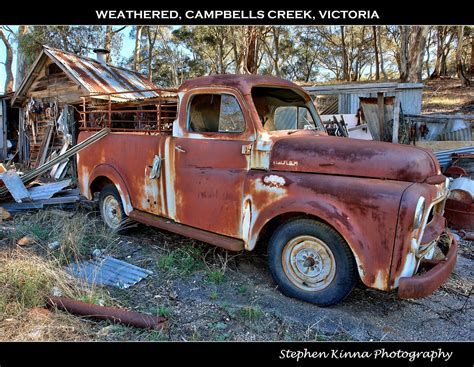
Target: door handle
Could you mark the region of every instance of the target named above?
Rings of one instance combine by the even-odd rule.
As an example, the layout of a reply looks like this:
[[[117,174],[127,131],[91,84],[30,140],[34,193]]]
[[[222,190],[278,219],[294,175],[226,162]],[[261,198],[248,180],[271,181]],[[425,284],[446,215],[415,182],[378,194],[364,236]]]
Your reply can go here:
[[[186,149],[185,151],[181,146],[175,146],[175,149],[180,152],[185,153],[186,153]]]

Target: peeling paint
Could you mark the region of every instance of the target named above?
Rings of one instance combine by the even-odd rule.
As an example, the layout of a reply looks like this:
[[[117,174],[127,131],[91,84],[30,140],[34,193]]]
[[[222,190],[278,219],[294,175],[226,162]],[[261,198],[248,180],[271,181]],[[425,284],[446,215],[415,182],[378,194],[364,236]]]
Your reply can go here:
[[[285,180],[283,177],[275,175],[268,175],[270,176],[265,176],[263,180],[264,184],[274,187],[281,187],[285,186]]]

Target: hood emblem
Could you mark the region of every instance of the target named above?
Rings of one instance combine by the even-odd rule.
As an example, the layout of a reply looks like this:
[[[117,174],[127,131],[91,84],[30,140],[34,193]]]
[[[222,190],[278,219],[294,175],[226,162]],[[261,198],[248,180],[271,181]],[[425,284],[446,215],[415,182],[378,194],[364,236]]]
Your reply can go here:
[[[280,160],[278,161],[272,161],[273,165],[288,166],[298,166],[298,161],[286,160]]]

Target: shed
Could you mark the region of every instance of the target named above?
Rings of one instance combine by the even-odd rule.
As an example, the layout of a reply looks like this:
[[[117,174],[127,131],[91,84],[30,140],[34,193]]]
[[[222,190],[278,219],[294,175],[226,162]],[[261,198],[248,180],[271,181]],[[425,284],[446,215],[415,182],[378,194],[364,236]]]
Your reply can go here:
[[[337,114],[356,114],[360,106],[360,98],[377,97],[381,92],[386,97],[395,97],[395,104],[398,100],[404,113],[416,115],[421,114],[423,83],[417,83],[379,82],[374,83],[359,83],[337,84],[313,86],[303,87],[316,99],[325,96],[333,96],[334,101],[337,101],[337,112],[334,108],[330,113]],[[319,112],[325,114],[323,110]]]
[[[4,95],[0,95],[0,160],[5,160],[14,158],[11,152],[15,150],[18,140],[18,132],[19,110],[20,109],[11,107],[11,100],[13,96],[13,93],[9,93]]]
[[[77,123],[80,119],[79,111],[84,101],[82,97],[99,100],[106,98],[116,102],[144,100],[158,97],[157,87],[150,81],[138,72],[107,64],[103,56],[106,50],[94,50],[97,55],[97,59],[81,56],[46,46],[42,50],[11,99],[11,105],[19,108],[19,141],[18,146],[19,160],[33,168],[43,163],[52,152],[63,149],[65,144],[75,144],[78,132]]]
[[[120,93],[120,100],[132,100],[156,97],[159,95],[154,91],[157,87],[138,72],[104,63],[99,56],[104,50],[96,50],[98,55],[97,59],[81,56],[49,47],[43,45],[43,50],[35,61],[13,97],[12,104],[23,104],[30,98],[56,98],[60,103],[75,104],[81,103],[81,96],[88,95],[88,96],[101,95],[112,93]],[[137,91],[134,93],[122,93],[127,91]]]

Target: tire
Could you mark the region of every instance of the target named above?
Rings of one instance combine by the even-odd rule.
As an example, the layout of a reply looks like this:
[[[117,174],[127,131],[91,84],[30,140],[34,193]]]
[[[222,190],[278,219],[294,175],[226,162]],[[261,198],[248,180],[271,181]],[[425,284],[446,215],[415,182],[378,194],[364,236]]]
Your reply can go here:
[[[301,218],[292,220],[282,225],[275,231],[270,240],[268,250],[269,269],[281,292],[287,296],[315,304],[319,306],[328,306],[333,305],[341,301],[351,293],[358,279],[357,266],[353,255],[349,247],[342,237],[330,226],[312,219]]]
[[[99,197],[99,206],[101,215],[104,222],[107,227],[113,231],[118,233],[122,233],[121,227],[124,222],[127,218],[122,203],[121,198],[114,184],[109,184],[104,187],[101,191]]]

